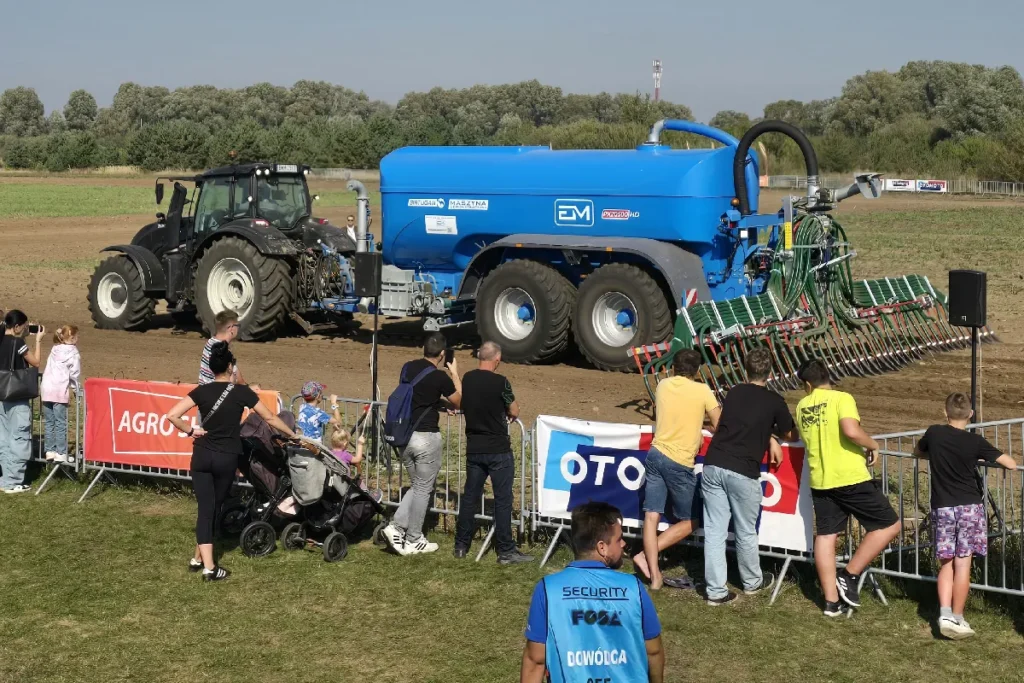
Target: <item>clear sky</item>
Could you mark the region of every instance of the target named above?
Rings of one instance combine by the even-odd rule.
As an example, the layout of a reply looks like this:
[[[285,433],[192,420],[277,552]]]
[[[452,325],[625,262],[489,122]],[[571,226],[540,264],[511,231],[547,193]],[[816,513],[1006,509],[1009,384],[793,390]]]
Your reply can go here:
[[[846,78],[869,69],[896,69],[909,60],[938,59],[1024,68],[1024,0],[935,0],[815,2],[737,0],[721,1],[631,2],[627,0],[476,0],[380,0],[364,2],[221,0],[154,2],[119,0],[0,0],[0,90],[21,84],[36,88],[49,111],[63,106],[71,90],[82,87],[93,93],[102,107],[109,104],[121,81],[173,87],[198,84],[239,87],[262,81],[288,86],[299,79],[325,80],[366,92],[370,97],[394,103],[407,91],[520,81],[535,78],[571,93],[652,91],[651,61],[659,57],[664,63],[663,98],[689,105],[699,120],[707,120],[719,109],[735,109],[758,115],[766,102],[787,98],[806,100],[837,95]]]

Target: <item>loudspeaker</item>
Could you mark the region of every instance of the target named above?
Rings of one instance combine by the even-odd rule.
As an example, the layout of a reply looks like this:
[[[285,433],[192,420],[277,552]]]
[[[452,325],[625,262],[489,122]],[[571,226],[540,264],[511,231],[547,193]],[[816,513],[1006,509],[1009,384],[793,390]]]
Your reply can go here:
[[[382,252],[369,252],[355,253],[354,258],[355,280],[354,287],[356,296],[374,298],[381,295],[382,266]]]
[[[985,272],[970,270],[950,270],[949,275],[949,291],[948,310],[949,322],[954,325],[965,327],[982,327],[986,325],[987,313],[987,276]]]

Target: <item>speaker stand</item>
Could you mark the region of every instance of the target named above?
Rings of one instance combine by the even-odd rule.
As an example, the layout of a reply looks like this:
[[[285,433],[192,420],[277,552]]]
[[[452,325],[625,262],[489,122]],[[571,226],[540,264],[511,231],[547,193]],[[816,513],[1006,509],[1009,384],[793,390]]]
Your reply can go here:
[[[981,416],[978,412],[977,399],[978,385],[977,387],[978,367],[979,329],[977,326],[972,326],[972,344],[971,381],[971,406],[974,413],[973,422],[978,423],[982,421]]]

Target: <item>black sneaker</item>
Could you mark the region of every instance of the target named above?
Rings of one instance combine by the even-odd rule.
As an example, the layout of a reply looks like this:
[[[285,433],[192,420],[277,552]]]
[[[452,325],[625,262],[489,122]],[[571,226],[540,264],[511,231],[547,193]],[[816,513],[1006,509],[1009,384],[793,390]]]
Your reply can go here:
[[[533,562],[535,558],[531,555],[524,554],[520,550],[516,549],[513,551],[499,555],[497,559],[498,564],[505,566],[516,564]]]
[[[194,559],[190,559],[188,566],[188,571],[191,573],[196,573],[202,570],[204,567],[203,562],[195,563]]]
[[[823,610],[823,614],[828,617],[834,618],[846,615],[851,609],[848,605],[841,601],[835,602],[826,602],[825,609]]]
[[[837,587],[841,600],[850,606],[856,608],[860,607],[858,583],[860,576],[851,574],[844,569],[837,573],[836,582]]]
[[[772,586],[775,582],[776,578],[775,574],[770,572],[763,572],[761,585],[757,588],[750,590],[743,589],[744,594],[749,595],[755,595]]]
[[[226,579],[230,576],[230,572],[227,570],[218,566],[211,571],[203,570],[203,581],[221,581]]]
[[[453,554],[456,559],[463,559],[467,557],[469,549],[465,547],[457,546],[454,549]]]
[[[708,606],[719,606],[729,604],[738,599],[738,595],[730,591],[727,595],[721,598],[710,598],[705,596],[705,601]]]

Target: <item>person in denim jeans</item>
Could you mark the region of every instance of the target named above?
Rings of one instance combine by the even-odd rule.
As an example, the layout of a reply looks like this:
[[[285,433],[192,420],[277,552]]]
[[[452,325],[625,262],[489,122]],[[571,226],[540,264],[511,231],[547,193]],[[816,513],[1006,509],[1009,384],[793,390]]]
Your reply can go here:
[[[796,425],[783,397],[765,387],[773,366],[771,356],[766,349],[750,351],[744,363],[748,382],[733,387],[726,396],[719,425],[706,454],[702,474],[706,595],[707,605],[716,606],[732,602],[738,596],[727,589],[726,543],[731,519],[734,529],[737,560],[744,593],[751,596],[774,582],[774,575],[761,572],[758,550],[757,520],[761,504],[760,466],[766,452],[770,451],[773,466],[782,462],[782,450],[776,436],[791,436]]]
[[[31,457],[32,411],[30,399],[0,400],[0,489],[5,493],[19,493],[28,491],[29,487],[24,482],[27,465]],[[41,338],[45,331],[41,325],[34,338],[34,350],[30,350],[23,338],[28,328],[28,318],[21,310],[10,310],[4,318],[4,334],[0,338],[0,370],[16,370],[39,366]]]
[[[649,579],[652,591],[660,589],[663,584],[675,587],[690,587],[687,579],[663,579],[658,562],[658,553],[684,539],[693,531],[695,519],[699,517],[700,505],[694,468],[695,458],[703,443],[703,428],[705,417],[710,421],[712,431],[716,428],[721,411],[716,396],[707,385],[694,381],[702,363],[701,355],[693,349],[677,352],[673,360],[674,376],[660,382],[655,395],[656,421],[654,438],[646,460],[646,485],[644,505],[643,551],[633,558],[634,566]],[[663,513],[667,513],[676,521],[662,534],[658,536],[658,526]]]
[[[410,477],[410,488],[403,497],[392,521],[382,532],[385,541],[400,555],[408,555],[435,552],[439,547],[424,536],[422,529],[433,495],[435,483],[441,466],[442,443],[437,412],[439,408],[453,410],[460,407],[462,398],[462,385],[455,359],[447,367],[451,377],[439,370],[444,363],[447,342],[441,333],[435,332],[427,336],[424,346],[423,358],[411,362],[402,368],[405,377],[415,377],[425,370],[432,368],[437,371],[427,374],[413,389],[411,418],[415,430],[401,454],[401,460]]]

